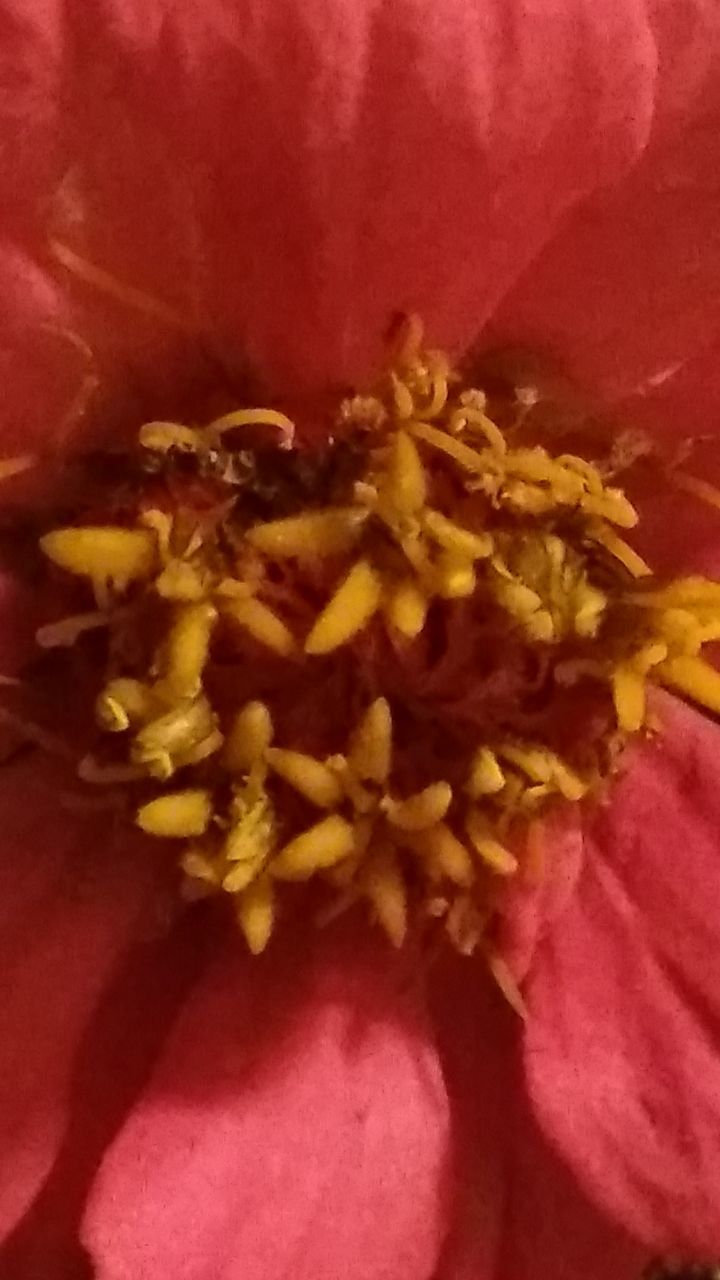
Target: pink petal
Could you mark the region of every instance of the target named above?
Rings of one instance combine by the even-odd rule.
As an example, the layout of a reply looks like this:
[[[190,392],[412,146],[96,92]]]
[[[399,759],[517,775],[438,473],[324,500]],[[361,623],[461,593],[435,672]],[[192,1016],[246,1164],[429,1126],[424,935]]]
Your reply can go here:
[[[720,335],[720,238],[717,233],[720,199],[715,162],[717,133],[720,126],[720,10],[699,0],[684,4],[659,2],[650,5],[650,27],[657,45],[658,66],[654,114],[647,149],[635,172],[621,184],[594,196],[579,207],[502,304],[493,326],[495,340],[509,339],[556,352],[572,374],[607,400],[621,403],[627,420],[637,414],[675,434],[691,434],[703,416],[703,385],[696,380],[691,403],[678,415],[663,413],[663,383],[670,387],[688,363],[717,346]],[[657,401],[656,414],[643,400]]]
[[[636,1236],[658,1251],[716,1256],[720,1250],[720,1185],[717,1175],[717,1153],[720,1148],[720,953],[717,945],[719,800],[717,782],[718,728],[691,710],[664,696],[658,703],[666,727],[662,738],[637,750],[631,767],[589,833],[586,866],[576,896],[537,954],[529,994],[530,1012],[525,1055],[531,1098],[544,1131],[569,1162],[585,1192]]]
[[[456,1174],[455,1210],[451,1227],[434,1280],[537,1280],[538,1276],[562,1280],[639,1280],[647,1253],[595,1209],[583,1195],[571,1174],[549,1150],[528,1110],[520,1064],[521,1023],[475,960],[457,960],[444,963],[431,977],[432,1009],[436,1022],[455,1128]]]
[[[243,349],[281,379],[305,382],[368,373],[391,315],[399,307],[425,312],[435,340],[463,347],[572,208],[590,191],[622,178],[646,142],[652,109],[656,52],[643,5],[635,0],[608,0],[600,10],[582,0],[532,7],[504,0],[468,5],[466,0],[405,0],[389,6],[370,0],[248,0],[240,14],[232,0],[195,0],[173,8],[154,0],[128,0],[80,10],[67,39],[75,60],[67,79],[71,98],[64,122],[68,169],[55,201],[53,229],[102,268],[178,310],[186,323],[212,335],[217,348],[234,354]],[[79,299],[93,292],[80,284]]]
[[[0,902],[0,1140],[3,1168],[12,1175],[0,1179],[0,1239],[4,1238],[29,1205],[51,1167],[68,1122],[68,1092],[76,1049],[95,1005],[133,939],[152,925],[155,881],[147,854],[141,862],[129,851],[119,849],[106,821],[66,812],[59,805],[57,780],[30,759],[4,766],[0,791],[0,823],[3,844]]]
[[[447,1104],[436,1058],[418,1015],[411,975],[374,934],[353,934],[345,921],[336,932],[300,943],[281,939],[261,960],[250,961],[234,936],[220,951],[217,962],[191,995],[151,1082],[102,1165],[86,1214],[85,1241],[96,1259],[100,1280],[142,1279],[207,1280],[338,1280],[426,1280],[444,1228]]]

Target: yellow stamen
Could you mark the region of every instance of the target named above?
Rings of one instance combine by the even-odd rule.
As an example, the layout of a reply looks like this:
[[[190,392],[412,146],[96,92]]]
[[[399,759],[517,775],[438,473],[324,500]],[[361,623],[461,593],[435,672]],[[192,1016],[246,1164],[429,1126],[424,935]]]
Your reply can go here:
[[[274,891],[270,877],[264,876],[259,878],[242,893],[237,904],[237,918],[249,949],[253,955],[259,955],[264,951],[269,941],[273,928],[275,912],[274,907]]]
[[[305,652],[310,655],[319,655],[328,653],[344,644],[365,627],[381,604],[382,588],[380,578],[366,560],[361,560],[354,565],[318,617],[305,642]]]
[[[351,550],[358,540],[366,513],[355,508],[332,508],[327,510],[310,512],[297,516],[270,521],[252,527],[246,534],[247,541],[258,550],[275,559],[338,555]]]
[[[588,461],[576,455],[566,454],[558,456],[555,460],[558,465],[578,474],[586,485],[590,493],[596,496],[601,496],[603,492],[603,485],[602,478],[596,467]]]
[[[427,483],[424,468],[414,441],[405,431],[398,431],[393,436],[388,474],[388,497],[393,507],[401,514],[408,515],[415,513],[423,507],[427,494]]]
[[[252,597],[254,588],[246,581],[241,581],[235,578],[229,577],[223,577],[217,585],[215,589],[215,595],[219,598],[222,605],[227,600],[246,600]]]
[[[166,696],[173,698],[193,698],[200,692],[202,675],[208,657],[212,633],[217,617],[217,612],[213,606],[206,602],[181,606],[178,610],[166,641],[162,658],[162,677],[158,686]]]
[[[121,732],[136,724],[140,724],[151,718],[157,713],[158,701],[148,686],[135,679],[122,677],[110,681],[98,698],[96,704],[96,719],[101,728],[109,732]]]
[[[472,560],[489,557],[493,552],[493,539],[488,533],[476,533],[464,528],[437,511],[428,509],[423,516],[423,525],[428,534],[444,549],[468,560]]]
[[[634,507],[620,490],[606,489],[600,497],[589,495],[583,497],[581,501],[582,510],[588,515],[593,515],[601,517],[611,523],[630,530],[638,524],[638,514]]]
[[[612,687],[614,704],[619,727],[624,731],[630,733],[638,732],[644,724],[646,707],[645,688],[645,677],[629,662],[618,665],[612,675]]]
[[[147,724],[138,732],[131,750],[131,759],[136,763],[145,765],[151,775],[167,781],[177,768],[191,762],[187,758],[198,746],[202,746],[201,758],[205,758],[223,744],[222,734],[217,734],[217,718],[206,698],[200,697],[190,701],[181,701],[168,712]]]
[[[195,788],[164,794],[140,807],[136,816],[137,825],[148,834],[159,837],[170,838],[196,837],[204,834],[210,824],[212,816],[212,803],[210,794],[207,790]]]
[[[468,794],[475,799],[501,791],[505,783],[505,777],[494,753],[488,747],[481,747],[475,755],[471,764],[470,776],[466,788]]]
[[[183,768],[200,763],[219,751],[223,745],[224,739],[222,732],[216,727],[206,737],[186,748],[177,752],[174,758],[175,768]]]
[[[702,658],[696,657],[680,656],[661,663],[654,668],[654,673],[662,683],[684,695],[713,713],[720,714],[720,673]]]
[[[388,621],[400,634],[408,639],[414,639],[423,631],[428,611],[428,598],[419,586],[410,578],[406,578],[396,585],[390,592],[384,604],[385,615]]]
[[[271,853],[275,834],[274,814],[267,796],[260,786],[255,792],[257,798],[253,799],[247,794],[253,791],[252,781],[235,797],[232,807],[232,823],[224,844],[224,856],[229,863],[243,862],[250,863],[257,869]]]
[[[646,645],[635,654],[631,660],[633,668],[644,676],[655,666],[664,661],[668,654],[667,645],[662,641],[652,641]]]
[[[523,583],[514,579],[503,567],[501,562],[495,560],[494,567],[502,574],[495,586],[496,595],[502,605],[510,612],[516,616],[526,618],[542,606],[542,600],[538,593]]]
[[[382,806],[390,823],[404,831],[413,832],[421,831],[438,823],[445,817],[452,799],[452,789],[448,783],[443,781],[434,783],[403,800],[394,800],[389,797],[383,800]]]
[[[279,852],[270,865],[271,874],[277,879],[295,881],[308,880],[318,871],[332,867],[354,851],[355,838],[352,825],[338,814],[331,814],[293,839]]]
[[[569,485],[573,494],[582,492],[583,486],[578,477],[570,475],[565,468],[549,457],[545,449],[538,447],[531,448],[519,448],[510,451],[506,460],[507,469],[510,474],[515,475],[526,481],[552,484]]]
[[[677,580],[658,590],[630,595],[627,599],[635,605],[657,607],[675,607],[686,608],[692,611],[709,608],[716,610],[720,609],[720,583],[697,576],[693,576]]]
[[[472,559],[467,558],[454,552],[444,551],[439,558],[435,571],[435,582],[437,594],[445,599],[455,599],[468,597],[473,594],[476,584],[476,574]]]
[[[223,755],[223,763],[228,770],[233,773],[249,772],[252,767],[263,758],[272,739],[273,727],[270,713],[266,705],[259,701],[253,701],[246,704],[237,712],[226,739]]]
[[[592,525],[589,531],[591,538],[602,546],[627,569],[631,576],[637,579],[644,577],[651,576],[652,570],[638,553],[616,534],[613,529],[603,522],[599,521]]]
[[[510,745],[504,745],[498,748],[498,755],[521,770],[529,778],[534,782],[543,783],[549,782],[552,776],[553,762],[552,754],[545,748],[522,747]]]
[[[173,422],[159,421],[153,421],[145,424],[140,428],[139,437],[139,442],[141,446],[153,451],[164,453],[173,448],[180,448],[196,452],[205,446],[201,433],[193,428]]]
[[[482,949],[501,989],[523,1015],[524,1002],[506,962],[492,949],[504,895],[501,876],[542,881],[546,843],[540,823],[554,805],[580,803],[610,775],[627,734],[647,728],[646,681],[653,679],[720,715],[720,674],[699,657],[703,644],[720,639],[720,584],[697,576],[663,586],[652,581],[648,565],[617,533],[636,524],[636,511],[620,489],[606,486],[613,459],[597,464],[532,444],[534,423],[522,419],[539,395],[519,389],[506,435],[489,415],[496,399],[475,388],[460,392],[445,356],[421,348],[422,326],[409,320],[397,362],[369,397],[345,401],[337,419],[351,428],[326,455],[298,451],[297,470],[260,450],[253,470],[255,426],[272,427],[278,449],[292,446],[294,423],[278,410],[242,408],[201,427],[170,422],[146,422],[139,434],[146,477],[135,500],[111,498],[108,510],[124,512],[119,524],[58,529],[41,543],[49,560],[86,579],[99,607],[41,629],[38,642],[71,645],[86,626],[107,627],[107,681],[94,708],[101,728],[117,735],[111,752],[85,756],[77,767],[81,779],[106,786],[140,783],[136,823],[151,835],[179,839],[186,894],[225,896],[253,954],[268,945],[282,882],[318,880],[336,893],[331,914],[362,901],[396,946],[403,944],[410,917],[450,940],[462,955]],[[551,748],[565,704],[587,720],[566,761]],[[232,689],[263,695],[238,708],[225,700]],[[611,690],[620,729],[605,726],[604,708]],[[308,754],[315,736],[336,754]],[[312,896],[302,892],[297,904],[315,918]],[[0,461],[0,480],[24,461]],[[296,682],[306,684],[301,707],[292,704]],[[278,517],[247,526],[257,509]],[[680,478],[699,497],[705,483]],[[122,804],[115,789],[100,799]]]
[[[601,591],[586,582],[581,582],[576,589],[575,596],[577,605],[574,617],[574,630],[577,635],[583,637],[594,637],[597,633],[607,606],[607,598]]]
[[[482,474],[496,465],[496,460],[492,454],[479,452],[466,445],[459,440],[435,427],[419,422],[412,422],[408,429],[415,438],[459,462],[464,469],[472,473]]]
[[[291,443],[294,437],[295,427],[293,421],[284,414],[278,411],[270,409],[244,409],[230,412],[212,421],[205,429],[206,436],[210,438],[221,435],[226,432],[240,427],[261,425],[275,427],[281,430],[287,441]]]
[[[585,796],[588,790],[588,785],[571,769],[561,760],[556,757],[553,762],[552,771],[552,780],[564,798],[571,802],[577,802]]]
[[[484,436],[491,448],[501,455],[507,454],[507,444],[502,433],[495,423],[479,408],[466,403],[462,408],[455,411],[451,416],[448,429],[454,434],[468,426],[473,432],[478,431]]]
[[[254,857],[236,861],[232,868],[224,874],[222,882],[222,890],[229,894],[240,894],[249,887],[257,877],[262,868],[264,859],[260,854]]]
[[[335,809],[342,799],[342,789],[334,773],[324,764],[312,756],[299,752],[274,748],[269,748],[266,753],[267,761],[274,772],[315,806],[326,809]]]
[[[362,781],[371,781],[383,786],[387,781],[390,770],[392,746],[392,719],[389,705],[385,698],[378,698],[369,707],[359,722],[351,739],[349,753],[349,764],[356,776]]]
[[[40,538],[41,549],[50,560],[62,569],[74,574],[111,582],[121,588],[133,581],[149,577],[154,569],[157,555],[155,539],[149,531],[107,526],[56,529]]]
[[[414,835],[410,846],[423,857],[432,875],[441,878],[445,877],[462,888],[469,888],[474,879],[475,873],[471,857],[466,847],[454,834],[446,823],[440,822],[435,825]]]
[[[395,412],[398,418],[402,420],[407,420],[413,417],[414,411],[414,402],[412,394],[407,385],[403,382],[393,373],[391,376],[391,380]]]
[[[289,657],[295,648],[295,639],[289,627],[269,607],[259,600],[252,598],[246,600],[230,598],[228,603],[222,602],[222,614],[232,619],[261,644],[283,657]]]
[[[414,407],[414,416],[419,419],[426,420],[432,420],[440,415],[448,400],[448,381],[446,369],[438,368],[431,370],[431,393],[427,404]]]
[[[470,809],[466,818],[466,830],[469,838],[474,848],[491,870],[502,876],[511,876],[515,874],[518,868],[517,858],[489,833],[488,828],[477,810]]]
[[[698,654],[702,643],[701,636],[701,627],[695,615],[690,611],[678,608],[670,608],[659,611],[654,620],[655,629],[666,642],[670,649],[680,649],[682,653],[686,653],[694,656]]]
[[[398,865],[396,856],[390,848],[386,847],[377,852],[369,861],[362,878],[362,889],[372,904],[378,921],[393,945],[399,948],[404,943],[407,927],[407,897],[404,881]]]
[[[202,600],[206,593],[206,584],[201,573],[190,563],[183,560],[173,559],[164,568],[162,572],[155,581],[155,589],[162,598],[179,602],[196,602]]]

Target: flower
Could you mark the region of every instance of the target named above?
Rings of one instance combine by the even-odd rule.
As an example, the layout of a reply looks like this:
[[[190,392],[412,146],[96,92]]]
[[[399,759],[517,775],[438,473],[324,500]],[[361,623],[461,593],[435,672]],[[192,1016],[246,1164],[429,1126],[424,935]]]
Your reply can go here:
[[[590,828],[555,833],[556,871],[508,918],[507,961],[526,983],[525,1031],[464,959],[443,966],[424,989],[416,970],[344,921],[248,962],[230,937],[168,925],[165,875],[102,816],[64,813],[51,780],[20,759],[3,770],[3,1034],[0,1038],[0,1122],[7,1179],[0,1192],[7,1275],[71,1273],[82,1238],[102,1276],[403,1277],[636,1275],[649,1251],[717,1254],[720,1232],[715,1163],[718,1146],[715,724],[664,697],[665,736],[643,748]],[[691,479],[718,477],[713,422],[717,399],[718,267],[713,149],[718,109],[718,17],[700,4],[614,0],[593,11],[574,0],[537,8],[414,0],[391,6],[313,1],[116,4],[87,8],[36,0],[0,8],[3,160],[3,454],[59,453],[82,408],[88,439],[190,406],[223,380],[239,385],[241,351],[271,386],[304,393],[364,375],[379,362],[380,338],[393,307],[423,312],[437,341],[459,352],[484,328],[486,343],[550,344],[601,406],[650,430],[672,452],[684,436],[710,436],[694,453]],[[717,515],[689,493],[654,485],[642,500],[647,553],[667,568],[717,573]],[[3,671],[16,670],[37,601],[6,576]],[[21,502],[35,480],[33,471],[7,482],[8,502]]]

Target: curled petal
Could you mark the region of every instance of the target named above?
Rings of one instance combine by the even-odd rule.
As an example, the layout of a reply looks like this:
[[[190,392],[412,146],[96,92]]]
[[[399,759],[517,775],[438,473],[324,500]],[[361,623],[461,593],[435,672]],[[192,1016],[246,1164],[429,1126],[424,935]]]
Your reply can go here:
[[[433,1280],[534,1280],[538,1275],[560,1280],[639,1280],[647,1253],[588,1202],[571,1173],[549,1149],[523,1097],[519,1021],[476,963],[465,959],[445,963],[432,979],[433,1008],[454,1120],[456,1176],[451,1227]]]
[[[720,1132],[720,972],[717,942],[718,729],[694,712],[663,695],[656,704],[664,724],[662,737],[638,749],[612,800],[588,833],[585,867],[576,894],[539,949],[532,969],[525,1061],[532,1102],[546,1135],[568,1160],[585,1192],[650,1248],[683,1256],[716,1256],[720,1247],[720,1199],[716,1166]]]

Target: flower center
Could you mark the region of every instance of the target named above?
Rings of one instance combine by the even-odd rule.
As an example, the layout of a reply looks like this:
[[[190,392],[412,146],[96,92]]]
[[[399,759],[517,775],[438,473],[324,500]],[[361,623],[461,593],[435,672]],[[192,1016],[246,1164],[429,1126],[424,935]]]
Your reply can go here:
[[[524,395],[501,429],[481,388],[464,387],[442,354],[423,349],[418,322],[408,321],[389,371],[372,395],[343,401],[330,442],[321,450],[296,445],[293,423],[277,410],[240,409],[203,428],[159,421],[142,426],[136,450],[139,480],[132,494],[108,504],[111,519],[77,519],[40,540],[57,581],[87,583],[81,612],[42,628],[42,645],[97,646],[97,627],[108,636],[95,703],[96,740],[78,764],[82,780],[125,786],[136,824],[150,836],[176,841],[187,893],[222,895],[232,906],[251,952],[262,952],[297,882],[314,881],[326,896],[326,913],[363,901],[394,944],[401,945],[410,927],[438,930],[463,954],[491,946],[499,886],[537,857],[541,820],[553,806],[584,804],[602,789],[628,736],[648,729],[646,683],[653,680],[720,712],[720,676],[699,656],[703,644],[720,638],[720,584],[697,578],[661,583],[623,537],[637,522],[636,511],[603,465],[572,454],[553,455],[532,436]],[[248,432],[262,426],[280,442],[248,448]]]

